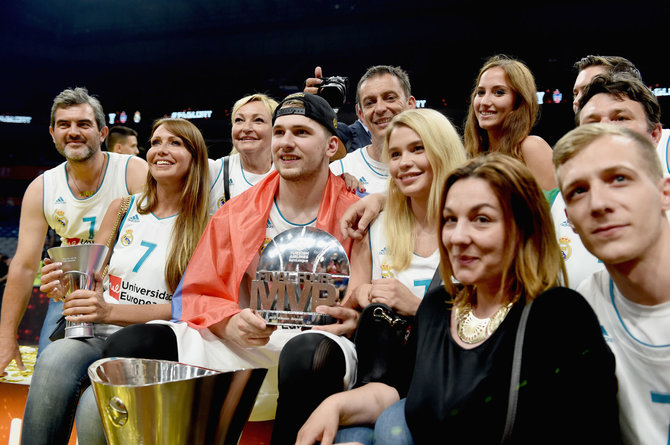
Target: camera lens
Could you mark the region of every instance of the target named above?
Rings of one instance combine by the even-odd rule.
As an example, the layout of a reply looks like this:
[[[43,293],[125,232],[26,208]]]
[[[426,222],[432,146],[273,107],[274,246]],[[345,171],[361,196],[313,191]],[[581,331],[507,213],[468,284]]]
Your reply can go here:
[[[338,108],[346,102],[346,98],[348,82],[348,78],[337,76],[324,78],[321,85],[319,87],[317,94],[324,98],[329,103],[332,108]]]

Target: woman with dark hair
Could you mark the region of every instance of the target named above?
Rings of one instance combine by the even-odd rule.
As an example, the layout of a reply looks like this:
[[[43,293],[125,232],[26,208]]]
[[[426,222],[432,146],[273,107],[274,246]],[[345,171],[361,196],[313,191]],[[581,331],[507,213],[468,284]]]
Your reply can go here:
[[[488,59],[481,68],[471,95],[471,100],[466,121],[464,135],[464,145],[471,157],[488,152],[502,152],[522,161],[530,169],[543,190],[551,191],[557,187],[555,180],[551,158],[551,147],[541,137],[529,134],[535,123],[539,109],[536,92],[536,85],[533,75],[527,66],[520,61],[504,55],[497,55]]]
[[[495,153],[476,157],[450,174],[443,189],[439,230],[441,271],[445,285],[425,295],[414,320],[407,362],[413,373],[407,387],[393,387],[377,382],[328,398],[315,411],[299,432],[297,444],[331,443],[340,425],[374,425],[340,429],[337,440],[367,443],[408,444],[447,443],[620,443],[614,357],[603,339],[597,319],[588,303],[576,292],[559,286],[564,269],[547,203],[530,170],[510,156]]]
[[[208,170],[207,148],[200,132],[191,122],[181,119],[161,119],[154,124],[147,158],[149,170],[145,192],[130,196],[128,210],[118,228],[117,234],[112,233],[121,205],[121,199],[114,200],[106,213],[95,241],[105,245],[110,237],[116,238],[104,283],[98,274],[94,290],[78,290],[67,296],[62,310],[67,320],[94,323],[94,338],[64,338],[50,344],[37,360],[25,409],[22,438],[23,444],[68,444],[75,413],[78,433],[81,443],[92,443],[91,430],[104,444],[104,438],[92,391],[85,392],[78,407],[79,396],[90,383],[87,374],[88,365],[101,358],[105,339],[123,326],[170,318],[170,301],[207,222]],[[61,263],[48,261],[42,270],[42,291],[53,297],[63,295]]]

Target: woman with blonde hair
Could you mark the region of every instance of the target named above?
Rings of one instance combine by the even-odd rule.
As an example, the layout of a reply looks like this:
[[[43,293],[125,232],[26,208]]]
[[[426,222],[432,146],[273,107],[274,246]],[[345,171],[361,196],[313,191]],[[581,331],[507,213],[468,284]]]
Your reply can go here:
[[[233,148],[230,155],[222,157],[216,160],[209,159],[210,180],[211,178],[209,213],[213,214],[224,202],[248,189],[266,177],[273,169],[271,149],[272,127],[272,116],[278,104],[275,100],[265,94],[255,93],[241,98],[235,102],[232,109],[231,118],[232,123],[231,134]]]
[[[488,152],[500,152],[521,160],[532,172],[543,190],[550,191],[557,187],[555,181],[551,159],[551,147],[541,137],[529,134],[537,119],[539,108],[536,94],[537,90],[533,75],[527,66],[520,61],[505,55],[497,55],[488,59],[481,68],[471,95],[471,100],[465,125],[464,142],[468,154],[472,157]]]
[[[36,365],[26,405],[22,443],[33,444],[67,444],[75,415],[79,439],[83,443],[106,443],[94,398],[90,388],[79,397],[89,384],[87,370],[89,365],[103,356],[106,339],[125,326],[161,319],[170,320],[172,298],[209,218],[207,209],[209,180],[207,147],[199,130],[189,120],[159,119],[153,126],[147,158],[149,169],[145,191],[131,196],[127,211],[114,234],[114,228],[122,203],[121,198],[112,202],[104,218],[95,241],[102,244],[115,240],[105,281],[97,274],[95,290],[78,290],[66,297],[63,314],[67,320],[94,323],[94,338],[64,338],[51,343],[44,351]],[[63,294],[62,282],[63,274],[61,262],[52,262],[43,267],[41,292]]]
[[[443,188],[440,222],[437,229],[440,240],[440,267],[444,285],[426,294],[416,314],[404,362],[412,377],[395,386],[375,381],[348,392],[331,395],[312,414],[298,435],[297,444],[330,443],[337,432],[337,440],[365,443],[415,444],[450,443],[621,443],[614,358],[601,333],[599,323],[589,304],[577,292],[559,285],[564,269],[547,202],[528,168],[508,155],[496,153],[475,157],[449,175]],[[367,425],[342,428],[338,434],[338,425]]]
[[[437,111],[429,109],[414,109],[398,114],[391,122],[387,130],[383,155],[385,161],[389,166],[390,177],[387,192],[386,208],[373,223],[367,238],[356,242],[352,254],[352,274],[348,290],[351,296],[353,306],[363,308],[371,302],[386,304],[402,315],[413,316],[439,263],[438,240],[436,233],[440,210],[441,185],[452,170],[465,162],[466,156],[460,137],[447,118]]]

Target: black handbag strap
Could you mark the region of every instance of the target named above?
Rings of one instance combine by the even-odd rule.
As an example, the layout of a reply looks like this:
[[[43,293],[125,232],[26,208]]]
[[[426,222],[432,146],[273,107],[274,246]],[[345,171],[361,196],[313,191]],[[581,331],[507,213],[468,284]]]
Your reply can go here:
[[[502,437],[501,444],[505,443],[510,439],[516,416],[521,366],[522,358],[522,353],[525,331],[532,301],[524,305],[516,335],[510,384],[506,422],[504,432]]]
[[[438,287],[442,282],[442,278],[441,278],[439,266],[438,266],[435,271],[435,272],[427,289],[426,290],[426,294],[430,291]]]
[[[225,156],[223,159],[223,166],[224,188],[224,202],[227,202],[230,198],[229,175],[229,156]]]

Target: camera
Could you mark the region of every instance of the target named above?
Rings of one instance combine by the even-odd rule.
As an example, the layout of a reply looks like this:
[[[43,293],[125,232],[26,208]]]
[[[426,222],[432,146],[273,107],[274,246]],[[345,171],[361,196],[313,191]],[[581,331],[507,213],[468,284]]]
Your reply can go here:
[[[329,103],[332,108],[336,109],[345,104],[349,82],[347,77],[335,76],[330,76],[332,77],[323,78],[321,84],[319,85],[317,94],[325,99]]]

